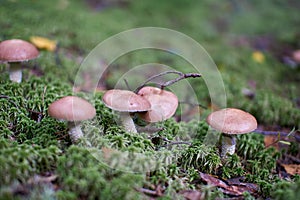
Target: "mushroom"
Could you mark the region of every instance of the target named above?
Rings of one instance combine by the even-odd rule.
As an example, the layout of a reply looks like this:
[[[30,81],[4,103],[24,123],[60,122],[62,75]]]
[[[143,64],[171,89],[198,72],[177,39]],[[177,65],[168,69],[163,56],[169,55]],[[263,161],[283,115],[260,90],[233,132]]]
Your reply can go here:
[[[111,89],[113,90],[109,90],[104,94],[103,99],[102,99],[105,105],[113,110],[117,111],[121,114],[120,115],[121,122],[124,127],[126,131],[130,132],[137,133],[137,131],[134,123],[130,115],[130,113],[143,112],[150,110],[151,106],[151,105],[148,100],[138,95],[131,91],[115,89]]]
[[[254,116],[242,110],[234,108],[225,108],[227,109],[222,109],[211,113],[207,118],[207,122],[210,126],[216,130],[221,132],[221,151],[220,155],[221,159],[226,159],[227,154],[231,155],[235,152],[236,140],[236,135],[243,134],[251,132],[257,128],[257,122]]]
[[[152,108],[148,111],[143,113],[139,113],[139,115],[144,121],[149,122],[155,122],[162,121],[168,119],[174,115],[178,106],[178,99],[176,95],[169,91],[163,90],[159,88],[148,86],[146,86],[139,90],[137,94],[146,99],[150,102]]]
[[[10,76],[10,80],[19,83],[21,82],[22,78],[21,62],[22,62],[37,58],[39,54],[39,52],[36,47],[32,44],[26,41],[18,39],[12,39],[10,40],[6,40],[1,42],[0,45],[0,60],[6,62],[10,63],[10,70],[9,74]]]
[[[96,114],[96,111],[94,107],[87,101],[81,98],[74,96],[67,96],[55,101],[51,104],[49,106],[48,110],[48,114],[52,117],[57,119],[62,120],[68,121],[69,132],[68,132],[72,141],[72,142],[76,142],[79,138],[83,136],[83,134],[80,126],[80,122],[84,120],[92,119]]]
[[[292,53],[293,60],[297,63],[300,63],[300,49],[296,50]]]

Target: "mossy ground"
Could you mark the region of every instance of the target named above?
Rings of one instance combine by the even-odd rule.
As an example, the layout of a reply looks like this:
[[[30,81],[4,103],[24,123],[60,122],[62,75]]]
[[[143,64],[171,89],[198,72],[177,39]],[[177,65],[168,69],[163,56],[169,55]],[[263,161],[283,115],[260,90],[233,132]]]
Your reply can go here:
[[[2,0],[0,4],[0,40],[18,38],[27,40],[32,36],[43,36],[57,41],[59,46],[56,52],[42,51],[38,59],[25,64],[31,68],[25,70],[22,84],[9,82],[6,64],[0,65],[0,186],[0,196],[7,199],[137,199],[148,197],[137,189],[144,188],[154,191],[159,186],[163,194],[158,199],[184,198],[179,195],[180,191],[195,189],[202,191],[205,198],[228,197],[215,187],[209,187],[199,180],[199,172],[212,174],[224,179],[243,177],[245,182],[258,184],[260,191],[252,196],[246,193],[244,197],[248,199],[255,197],[279,199],[293,199],[299,196],[300,180],[298,175],[282,177],[277,161],[285,154],[299,157],[299,143],[293,141],[290,145],[279,151],[264,146],[264,136],[256,133],[239,136],[237,152],[222,164],[216,147],[203,145],[208,128],[204,119],[211,110],[203,108],[199,119],[186,122],[178,122],[172,119],[153,125],[163,129],[157,133],[134,135],[125,132],[116,122],[117,114],[106,108],[101,100],[102,93],[98,92],[92,95],[82,92],[75,94],[93,102],[98,113],[94,119],[83,123],[82,127],[87,136],[76,145],[72,145],[68,135],[66,123],[50,118],[47,113],[49,104],[60,97],[73,94],[72,88],[75,76],[82,60],[98,43],[109,37],[122,31],[137,27],[154,26],[169,28],[185,33],[200,43],[210,54],[220,70],[226,89],[228,107],[237,107],[252,113],[257,119],[260,125],[278,131],[283,130],[300,129],[299,96],[299,67],[284,61],[294,49],[299,49],[299,12],[300,4],[296,1],[184,1],[129,1],[57,0],[53,1],[15,0]],[[149,173],[130,173],[112,169],[97,160],[91,153],[104,148],[152,155],[158,152],[172,157],[173,162]],[[115,61],[112,66],[135,66],[153,61],[166,64],[182,71],[187,62],[178,57],[160,52],[147,50],[134,52]],[[201,104],[211,108],[208,91],[202,78],[189,81],[197,93]],[[107,77],[106,84],[108,88],[112,87],[122,72],[115,71]],[[176,141],[183,138],[192,144],[170,145],[168,141]],[[243,89],[250,89],[256,95],[250,98],[243,93]],[[252,57],[257,50],[264,56],[263,61]],[[51,181],[36,177],[54,177]],[[88,150],[86,144],[92,145]],[[192,133],[193,138],[188,140]]]

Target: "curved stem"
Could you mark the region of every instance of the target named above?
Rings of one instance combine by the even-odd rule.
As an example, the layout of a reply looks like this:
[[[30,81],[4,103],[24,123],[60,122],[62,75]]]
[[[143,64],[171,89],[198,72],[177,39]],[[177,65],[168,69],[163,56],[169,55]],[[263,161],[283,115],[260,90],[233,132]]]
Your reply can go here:
[[[289,132],[289,133],[282,131],[270,131],[257,129],[252,132],[265,135],[271,135],[278,136],[278,135],[282,137],[287,137],[292,136],[298,141],[300,141],[300,136],[296,134],[295,133],[300,131],[300,130],[296,130],[294,129]]]
[[[221,159],[225,159],[227,158],[227,154],[231,155],[234,154],[236,145],[236,136],[234,135],[230,135],[222,133],[221,136],[221,151],[220,155]]]
[[[69,133],[71,140],[73,143],[77,141],[79,138],[83,137],[83,133],[80,126],[80,122],[68,122]]]
[[[126,112],[120,112],[120,116],[121,122],[126,131],[129,132],[137,133],[137,131],[134,123],[130,115],[130,113]]]

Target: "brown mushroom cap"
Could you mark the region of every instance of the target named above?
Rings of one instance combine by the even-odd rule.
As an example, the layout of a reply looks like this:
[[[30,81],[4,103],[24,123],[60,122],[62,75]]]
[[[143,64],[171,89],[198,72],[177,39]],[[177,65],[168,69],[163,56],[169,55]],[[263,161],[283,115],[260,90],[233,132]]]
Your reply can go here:
[[[242,110],[233,108],[228,108],[220,110],[219,110],[212,113],[207,117],[207,123],[213,128],[223,133],[230,134],[241,134],[248,133],[256,129],[257,127],[257,122],[254,116]]]
[[[295,62],[296,61],[298,63],[300,63],[300,49],[295,51],[294,51],[292,55],[292,56]]]
[[[151,106],[148,100],[138,95],[131,91],[115,89],[106,92],[103,97],[103,101],[106,106],[114,110],[121,112],[142,112],[147,111],[149,110]]]
[[[73,121],[80,121],[90,119],[94,117],[96,115],[96,111],[94,107],[87,101],[81,98],[74,96],[66,96],[56,101],[51,104],[50,105],[48,109],[48,113],[51,117],[62,120]]]
[[[18,62],[27,61],[35,58],[38,57],[39,53],[39,52],[36,47],[32,44],[26,41],[18,39],[12,39],[10,40],[6,40],[1,42],[0,45],[0,59],[1,61],[12,62]]]
[[[176,95],[169,91],[163,90],[159,88],[147,86],[139,90],[138,95],[139,95],[145,98],[150,102],[151,106],[151,110],[145,113],[141,113],[140,116],[142,119],[148,122],[156,122],[165,120],[173,116],[178,106],[178,99]]]

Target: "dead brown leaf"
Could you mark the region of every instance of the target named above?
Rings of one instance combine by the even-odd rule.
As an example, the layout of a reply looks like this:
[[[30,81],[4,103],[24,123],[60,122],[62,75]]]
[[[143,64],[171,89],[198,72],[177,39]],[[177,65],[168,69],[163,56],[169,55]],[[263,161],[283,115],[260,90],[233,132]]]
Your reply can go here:
[[[163,195],[163,187],[162,189],[161,185],[157,185],[155,189],[155,190],[150,189],[146,188],[138,188],[136,189],[137,191],[145,194],[146,195],[153,197],[159,197]]]
[[[202,200],[204,199],[201,192],[196,190],[184,190],[179,193],[187,200]]]
[[[241,183],[241,182],[233,184],[229,184],[225,182],[210,175],[206,174],[200,172],[200,176],[203,181],[204,181],[208,184],[218,187],[222,190],[223,193],[235,196],[239,196],[243,195],[244,192],[248,192],[251,194],[257,193],[258,187],[256,184],[248,183]]]
[[[273,146],[276,150],[279,150],[278,137],[273,135],[265,135],[264,139],[264,143],[265,147],[269,147]]]
[[[300,174],[300,165],[294,164],[281,164],[284,168],[288,174],[294,175],[296,174]]]

